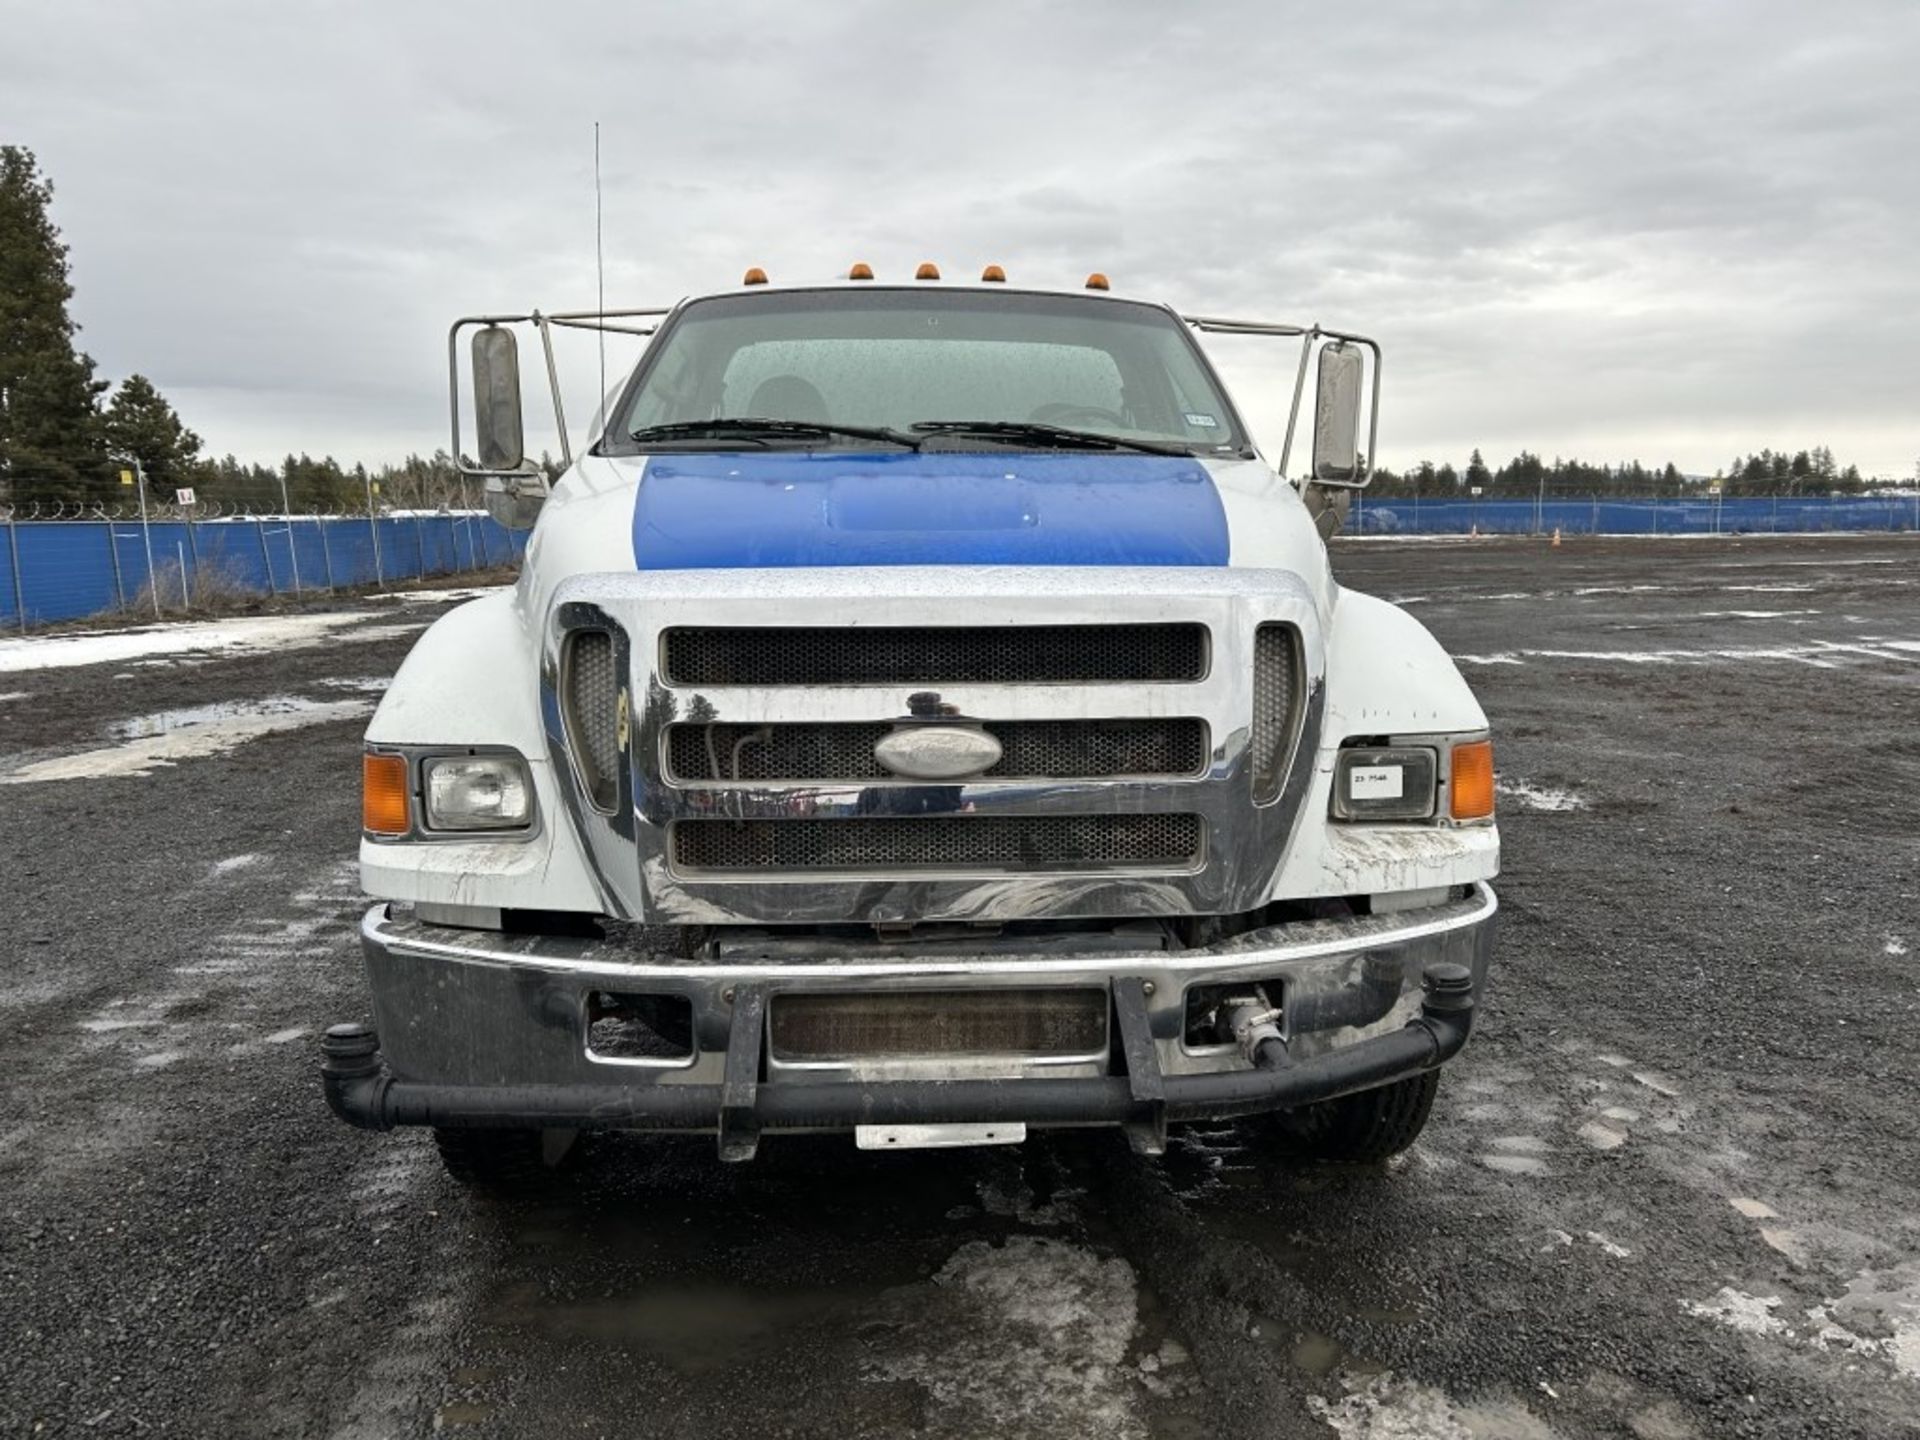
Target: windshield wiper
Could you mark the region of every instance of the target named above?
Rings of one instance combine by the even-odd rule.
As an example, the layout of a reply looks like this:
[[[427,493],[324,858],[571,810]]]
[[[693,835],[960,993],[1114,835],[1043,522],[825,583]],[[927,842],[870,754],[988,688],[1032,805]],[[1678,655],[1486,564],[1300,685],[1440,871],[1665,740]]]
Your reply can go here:
[[[921,434],[976,435],[1013,441],[1038,441],[1060,448],[1095,449],[1124,449],[1156,454],[1189,456],[1193,453],[1189,447],[1177,443],[1137,439],[1037,422],[986,420],[919,421],[909,428]]]
[[[706,439],[725,439],[764,445],[774,441],[835,438],[852,438],[879,441],[917,450],[922,442],[913,436],[886,428],[754,417],[721,417],[710,419],[667,423],[640,427],[630,432],[630,439],[640,443]]]

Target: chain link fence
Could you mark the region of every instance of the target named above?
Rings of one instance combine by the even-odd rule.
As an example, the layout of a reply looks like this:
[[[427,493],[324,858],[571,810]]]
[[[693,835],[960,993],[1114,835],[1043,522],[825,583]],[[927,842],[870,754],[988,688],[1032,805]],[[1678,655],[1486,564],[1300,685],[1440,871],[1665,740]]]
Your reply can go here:
[[[1352,535],[1585,534],[1608,535],[1688,535],[1920,531],[1920,490],[1910,494],[1867,496],[1644,496],[1543,494],[1533,497],[1394,496],[1357,494],[1345,529]]]
[[[71,503],[0,506],[0,627],[16,630],[114,612],[155,619],[190,614],[244,597],[319,593],[518,564],[527,533],[508,530],[481,511],[446,509],[292,514],[248,512],[215,504],[148,506],[144,518],[136,506]]]

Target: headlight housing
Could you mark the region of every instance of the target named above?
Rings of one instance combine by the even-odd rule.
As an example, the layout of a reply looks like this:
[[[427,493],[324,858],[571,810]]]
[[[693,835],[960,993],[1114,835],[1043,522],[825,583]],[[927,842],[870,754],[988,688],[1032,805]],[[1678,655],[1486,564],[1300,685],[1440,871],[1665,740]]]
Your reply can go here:
[[[1338,753],[1332,802],[1334,817],[1347,820],[1412,821],[1429,819],[1434,815],[1438,790],[1438,755],[1434,748],[1414,746],[1348,747]]]
[[[1334,820],[1363,823],[1416,822],[1467,824],[1490,821],[1494,813],[1494,773],[1491,741],[1483,735],[1380,736],[1342,746],[1336,758],[1330,808]]]
[[[423,828],[434,833],[516,830],[530,826],[533,815],[533,787],[526,763],[518,754],[490,754],[426,757],[422,762]]]

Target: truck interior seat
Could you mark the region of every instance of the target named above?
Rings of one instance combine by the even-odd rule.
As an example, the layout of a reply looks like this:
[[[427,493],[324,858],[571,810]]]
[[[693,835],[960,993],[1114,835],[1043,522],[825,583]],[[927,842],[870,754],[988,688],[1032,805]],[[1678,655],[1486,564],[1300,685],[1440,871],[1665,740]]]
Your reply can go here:
[[[813,384],[797,375],[772,376],[759,384],[754,391],[746,411],[747,417],[827,424],[831,418],[823,396]]]

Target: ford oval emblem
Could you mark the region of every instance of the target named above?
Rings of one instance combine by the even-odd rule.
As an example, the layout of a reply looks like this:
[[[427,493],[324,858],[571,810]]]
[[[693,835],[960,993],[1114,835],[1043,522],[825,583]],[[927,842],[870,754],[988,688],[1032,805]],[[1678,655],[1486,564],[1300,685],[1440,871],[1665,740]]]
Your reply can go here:
[[[877,762],[890,773],[905,778],[928,781],[953,781],[981,775],[1002,758],[1001,742],[984,730],[954,726],[910,726],[895,729],[876,742],[873,750]]]

